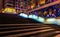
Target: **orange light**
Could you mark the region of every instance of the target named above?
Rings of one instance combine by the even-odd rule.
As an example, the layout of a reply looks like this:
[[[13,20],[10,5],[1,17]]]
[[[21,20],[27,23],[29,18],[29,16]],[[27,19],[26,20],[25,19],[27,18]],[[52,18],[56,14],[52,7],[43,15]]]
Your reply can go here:
[[[13,13],[17,11],[13,8],[6,8],[1,12],[4,13]]]
[[[40,0],[40,5],[43,4],[45,4],[45,0]]]
[[[35,6],[35,4],[31,5],[31,6],[32,10]]]

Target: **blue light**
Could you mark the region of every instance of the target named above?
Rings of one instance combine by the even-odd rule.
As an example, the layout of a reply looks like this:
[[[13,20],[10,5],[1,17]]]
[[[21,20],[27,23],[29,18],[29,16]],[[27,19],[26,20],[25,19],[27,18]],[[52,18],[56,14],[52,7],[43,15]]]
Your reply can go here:
[[[45,19],[41,17],[38,17],[37,21],[44,23],[45,21]]]
[[[58,24],[57,20],[56,22],[55,20],[54,24]]]
[[[29,15],[28,18],[32,18],[33,16],[34,15]]]
[[[37,20],[38,18],[38,16],[34,15],[29,15],[29,19],[30,18]]]
[[[36,20],[38,19],[38,16],[34,15],[33,16],[32,18]]]
[[[21,16],[25,18],[28,18],[28,15],[26,14],[22,13],[18,15]]]
[[[36,20],[36,21],[44,23],[45,22],[44,18],[36,16],[37,15],[29,15],[29,18]]]
[[[56,25],[60,25],[60,19],[56,19],[55,23]]]

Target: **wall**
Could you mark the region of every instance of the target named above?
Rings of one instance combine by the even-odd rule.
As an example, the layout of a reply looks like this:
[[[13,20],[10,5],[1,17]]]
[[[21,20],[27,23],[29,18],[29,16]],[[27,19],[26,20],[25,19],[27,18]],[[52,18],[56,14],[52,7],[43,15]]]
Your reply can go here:
[[[2,1],[3,0],[0,0],[0,11],[2,8],[2,3],[3,5]]]

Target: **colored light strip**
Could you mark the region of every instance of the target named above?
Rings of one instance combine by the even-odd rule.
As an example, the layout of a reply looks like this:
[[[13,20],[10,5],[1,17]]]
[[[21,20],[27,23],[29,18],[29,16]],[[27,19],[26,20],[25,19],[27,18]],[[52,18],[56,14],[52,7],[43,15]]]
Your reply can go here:
[[[47,18],[45,22],[45,18],[43,18],[39,16],[39,17],[35,15],[30,14],[32,15],[29,15],[22,13],[18,15],[21,16],[25,18],[30,18],[35,20],[39,22],[41,22],[45,24],[55,24],[60,25],[60,19],[51,18]]]
[[[22,13],[18,15],[21,16],[25,18],[28,18],[28,15],[26,14]]]
[[[45,23],[48,24],[55,24],[53,23],[57,20],[54,18],[48,18]]]

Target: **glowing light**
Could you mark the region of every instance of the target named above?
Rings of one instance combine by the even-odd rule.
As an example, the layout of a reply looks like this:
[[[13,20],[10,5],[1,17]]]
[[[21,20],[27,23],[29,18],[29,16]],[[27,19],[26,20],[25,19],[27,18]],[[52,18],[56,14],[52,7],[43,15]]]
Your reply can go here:
[[[16,13],[16,10],[13,8],[6,8],[1,12],[4,13]]]
[[[29,18],[35,19],[37,21],[41,22],[45,22],[45,19],[41,17],[39,17],[35,15],[29,15]]]
[[[50,24],[54,24],[56,20],[55,18],[48,18],[46,21],[46,23]]]
[[[40,4],[45,4],[45,0],[40,0]]]
[[[26,14],[22,13],[18,15],[21,16],[25,18],[28,18],[28,15]]]
[[[38,20],[38,16],[34,15],[33,16],[32,18],[36,20],[37,18]]]
[[[35,6],[35,4],[31,5],[31,6],[32,10]]]
[[[38,17],[37,21],[44,23],[45,21],[45,19],[41,17]]]
[[[60,19],[56,19],[55,24],[60,25]]]
[[[29,15],[29,18],[32,18],[33,16],[34,15]]]
[[[37,20],[38,16],[34,15],[29,15],[29,19],[30,18]]]
[[[47,15],[47,11],[43,11],[45,12],[42,14]]]

